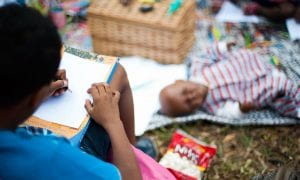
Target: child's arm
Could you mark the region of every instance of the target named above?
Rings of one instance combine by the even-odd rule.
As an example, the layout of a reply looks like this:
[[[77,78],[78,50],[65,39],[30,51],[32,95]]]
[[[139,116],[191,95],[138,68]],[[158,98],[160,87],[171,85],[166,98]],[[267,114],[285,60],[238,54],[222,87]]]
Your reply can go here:
[[[110,83],[110,86],[112,90],[116,90],[120,92],[121,96],[119,102],[119,108],[121,120],[123,124],[128,138],[132,145],[136,144],[135,143],[135,136],[134,131],[135,127],[134,122],[134,113],[133,98],[131,89],[127,75],[127,74],[124,68],[121,64],[118,64],[118,66]]]
[[[112,91],[107,84],[100,83],[98,84],[94,84],[88,91],[94,99],[92,104],[88,99],[86,102],[85,107],[88,112],[91,116],[99,125],[103,126],[109,135],[111,140],[112,146],[113,160],[114,164],[118,167],[121,173],[124,180],[131,179],[129,180],[141,179],[140,169],[137,164],[135,156],[129,141],[125,132],[124,127],[120,119],[119,110],[118,105],[120,97],[120,93],[117,91]]]

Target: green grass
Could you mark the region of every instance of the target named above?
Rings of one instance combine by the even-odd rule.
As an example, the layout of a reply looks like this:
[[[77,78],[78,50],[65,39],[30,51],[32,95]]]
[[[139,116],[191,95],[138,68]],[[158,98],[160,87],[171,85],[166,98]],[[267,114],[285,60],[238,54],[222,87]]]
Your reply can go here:
[[[200,139],[208,143],[214,143],[217,147],[217,153],[205,174],[205,179],[249,179],[255,175],[261,173],[267,173],[276,169],[281,165],[290,164],[300,164],[300,126],[253,126],[237,127],[233,126],[212,124],[207,122],[198,121],[193,123],[183,124],[176,124],[147,132],[146,135],[150,136],[155,139],[159,148],[160,156],[161,157],[167,148],[174,131],[179,128],[196,138]]]

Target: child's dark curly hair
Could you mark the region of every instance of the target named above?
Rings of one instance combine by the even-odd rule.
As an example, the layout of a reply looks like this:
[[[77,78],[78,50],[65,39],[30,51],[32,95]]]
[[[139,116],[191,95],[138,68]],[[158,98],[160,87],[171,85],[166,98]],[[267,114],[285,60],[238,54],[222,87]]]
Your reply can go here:
[[[15,4],[11,4],[0,8],[0,80],[1,85],[0,90],[0,108],[6,108],[18,103],[23,99],[51,81],[54,77],[58,68],[61,56],[61,40],[56,28],[49,18],[43,16],[36,10],[26,7],[22,7]]]

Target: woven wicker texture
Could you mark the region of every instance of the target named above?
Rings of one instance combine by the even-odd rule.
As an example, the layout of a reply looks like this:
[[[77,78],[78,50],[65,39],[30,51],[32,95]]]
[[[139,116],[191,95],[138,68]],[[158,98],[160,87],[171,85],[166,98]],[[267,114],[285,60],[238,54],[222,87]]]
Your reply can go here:
[[[135,0],[131,0],[130,6],[123,6],[119,0],[94,0],[88,10],[88,24],[90,28],[93,39],[94,50],[98,53],[117,56],[132,55],[139,55],[150,58],[162,63],[182,63],[187,53],[193,44],[195,38],[194,36],[196,15],[195,14],[195,0],[185,0],[182,6],[179,10],[172,15],[167,16],[167,13],[171,0],[164,0],[154,4],[154,10],[147,13],[143,13],[139,11],[141,5],[139,1]]]

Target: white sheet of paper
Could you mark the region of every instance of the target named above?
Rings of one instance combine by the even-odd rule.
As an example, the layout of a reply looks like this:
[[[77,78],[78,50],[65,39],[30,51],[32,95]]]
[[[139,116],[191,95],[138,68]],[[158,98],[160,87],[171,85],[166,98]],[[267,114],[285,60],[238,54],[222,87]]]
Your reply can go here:
[[[121,59],[120,63],[124,66],[127,72],[129,80],[133,93],[134,106],[135,122],[135,135],[139,136],[144,133],[155,112],[159,110],[160,106],[159,101],[159,94],[162,88],[178,79],[185,79],[186,73],[186,68],[184,64],[176,65],[165,65],[159,64],[152,60],[147,59],[140,57],[127,57]]]
[[[216,16],[216,20],[222,22],[231,22],[236,23],[243,22],[258,23],[260,20],[257,16],[251,15],[248,16],[243,13],[242,9],[241,9],[232,3],[228,1],[225,1],[220,10]]]
[[[66,91],[66,93],[58,97],[51,97],[44,102],[33,115],[43,119],[52,122],[76,128],[80,126],[87,114],[85,108],[84,109],[85,100],[91,96],[87,94],[87,90],[91,85],[92,83],[99,82],[103,82],[110,69],[110,65],[102,63],[95,62],[83,59],[65,52],[60,65],[60,69],[66,69],[67,77],[69,81],[69,89],[73,92]]]
[[[296,20],[291,18],[286,20],[286,24],[289,34],[291,40],[293,40],[300,39],[300,24],[299,24],[295,21]]]

